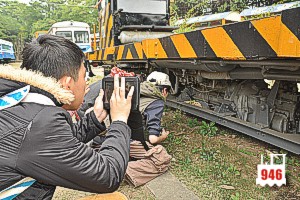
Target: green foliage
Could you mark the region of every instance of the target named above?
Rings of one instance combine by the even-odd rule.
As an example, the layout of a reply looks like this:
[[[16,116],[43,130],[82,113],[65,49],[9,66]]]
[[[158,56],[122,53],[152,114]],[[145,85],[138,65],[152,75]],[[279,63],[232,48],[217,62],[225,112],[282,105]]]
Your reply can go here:
[[[193,118],[188,118],[188,119],[187,123],[188,127],[193,128],[200,125],[197,119],[198,118],[195,118],[191,119]]]
[[[245,149],[239,149],[239,152],[243,153],[250,156],[256,156],[256,154],[252,152]]]
[[[231,195],[230,199],[233,200],[239,200],[240,199],[240,195],[237,191],[235,194]]]
[[[229,1],[219,2],[219,5],[217,7],[218,12],[236,11],[240,12],[248,7],[249,3],[249,0],[233,0]]]
[[[175,114],[173,116],[173,122],[175,123],[179,123],[181,120],[183,116],[183,114],[181,110],[177,109],[175,112]]]
[[[201,152],[200,153],[200,158],[207,161],[211,161],[215,160],[217,156],[217,152],[213,150],[208,150],[210,149],[203,148]]]
[[[172,25],[176,25],[175,24],[178,20],[182,18],[184,20],[182,24],[179,25],[179,29],[178,29],[174,32],[179,33],[180,33],[192,31],[195,29],[194,25],[190,25],[186,23],[189,18],[199,15],[199,12],[196,11],[199,10],[204,11],[208,9],[210,0],[205,0],[200,2],[196,0],[192,0],[184,1],[178,0],[175,4],[171,5],[171,17],[170,21]],[[189,9],[184,15],[185,16],[181,16],[180,12],[182,8],[181,7],[182,5],[186,5]],[[201,12],[201,16],[203,13],[205,12]]]
[[[174,144],[178,146],[180,146],[184,143],[184,139],[186,139],[182,136],[178,136],[174,135],[174,132],[170,132],[166,141],[167,142],[170,144]]]
[[[216,127],[214,122],[207,123],[204,121],[203,120],[200,126],[199,132],[197,132],[204,136],[207,136],[212,137],[216,135],[218,130],[218,128]]]
[[[296,1],[298,0],[226,0],[218,1],[206,0],[202,1],[196,0],[175,0],[175,2],[172,8],[174,11],[179,17],[179,18],[188,19],[185,17],[193,17],[191,16],[187,16],[186,12],[187,13],[191,12],[195,16],[199,16],[207,14],[219,13],[221,12],[236,11],[240,12],[245,9],[251,7],[257,7],[268,6],[281,3],[279,4]]]
[[[194,148],[193,150],[192,148],[192,153],[195,154],[200,152],[200,149],[198,148]]]
[[[180,159],[178,163],[182,165],[187,166],[191,164],[192,162],[189,156],[186,157],[182,160],[181,161]]]
[[[240,171],[232,164],[231,163],[228,169],[229,172],[237,176],[241,175],[240,174]]]

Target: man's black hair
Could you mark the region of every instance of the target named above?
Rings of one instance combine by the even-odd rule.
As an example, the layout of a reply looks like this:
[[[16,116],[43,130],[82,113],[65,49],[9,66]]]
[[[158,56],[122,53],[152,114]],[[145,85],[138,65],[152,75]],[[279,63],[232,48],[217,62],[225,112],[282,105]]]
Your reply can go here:
[[[28,70],[38,71],[48,77],[52,77],[58,80],[64,76],[70,76],[76,81],[78,78],[79,71],[82,63],[84,59],[84,55],[80,48],[74,43],[62,37],[50,35],[43,35],[38,37],[38,39],[32,42],[25,47],[22,53],[23,62],[20,68],[24,68]]]
[[[168,93],[170,92],[171,86],[167,85],[159,85],[157,86],[161,92],[163,90],[166,88]]]

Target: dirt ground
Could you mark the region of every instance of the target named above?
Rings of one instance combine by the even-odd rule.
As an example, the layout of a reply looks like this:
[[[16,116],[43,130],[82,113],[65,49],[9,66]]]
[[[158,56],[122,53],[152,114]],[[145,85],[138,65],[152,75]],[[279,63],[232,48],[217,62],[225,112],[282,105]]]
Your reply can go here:
[[[128,199],[141,200],[155,200],[155,198],[149,190],[144,186],[137,188],[130,186],[126,183],[122,183],[118,191],[123,193]],[[88,196],[93,195],[93,193],[90,193],[73,190],[60,187],[58,187],[55,192],[53,199],[54,200],[75,200]]]

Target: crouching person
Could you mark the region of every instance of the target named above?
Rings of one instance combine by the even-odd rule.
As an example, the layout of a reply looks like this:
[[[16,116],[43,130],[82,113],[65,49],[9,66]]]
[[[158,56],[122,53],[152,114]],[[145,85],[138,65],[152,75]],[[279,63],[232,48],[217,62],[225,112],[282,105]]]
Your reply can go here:
[[[118,78],[115,79],[115,87],[111,99],[111,107],[110,114],[112,121],[106,138],[98,153],[85,144],[106,128],[102,123],[108,114],[103,108],[103,91],[101,90],[95,102],[93,111],[81,119],[77,124],[73,124],[70,116],[66,110],[76,110],[82,102],[85,92],[86,85],[85,80],[84,55],[77,45],[64,38],[47,35],[39,37],[37,41],[26,46],[23,52],[23,63],[20,70],[6,67],[0,67],[0,199],[51,199],[56,186],[60,186],[83,191],[99,193],[109,193],[115,191],[123,179],[129,158],[129,149],[131,129],[126,125],[130,110],[133,87],[130,91],[126,100],[124,80],[119,88]]]

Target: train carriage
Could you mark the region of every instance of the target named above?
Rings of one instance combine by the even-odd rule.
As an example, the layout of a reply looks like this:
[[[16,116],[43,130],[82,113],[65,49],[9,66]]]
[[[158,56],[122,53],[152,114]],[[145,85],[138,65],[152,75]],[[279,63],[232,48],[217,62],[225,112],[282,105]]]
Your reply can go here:
[[[13,47],[13,43],[5,40],[0,39],[0,63],[8,63],[15,60],[15,55]]]
[[[145,73],[155,70],[163,71],[169,74],[173,87],[173,95],[168,99],[167,104],[175,108],[179,108],[186,112],[212,121],[295,153],[300,155],[300,94],[298,86],[300,79],[300,8],[289,9],[278,13],[274,16],[205,28],[186,33],[174,34],[168,20],[169,13],[167,0],[164,5],[165,13],[151,13],[152,9],[143,9],[119,7],[122,0],[108,0],[100,9],[100,30],[106,30],[103,38],[100,32],[100,45],[99,50],[86,54],[91,63],[109,67],[114,65]],[[140,39],[141,32],[157,32],[162,31],[170,35],[162,37]],[[130,35],[132,41],[128,43],[120,41],[120,35],[127,31],[134,31],[137,35]],[[273,80],[275,82],[271,87],[266,84],[265,79]],[[141,7],[157,2],[153,0],[147,0],[149,4],[144,3]],[[192,105],[188,102],[198,102],[201,106]]]
[[[52,25],[47,34],[61,36],[65,38],[70,40],[79,46],[84,53],[90,52],[92,51],[90,33],[90,26],[86,23],[82,22],[70,21],[65,21],[61,22],[58,22]]]

